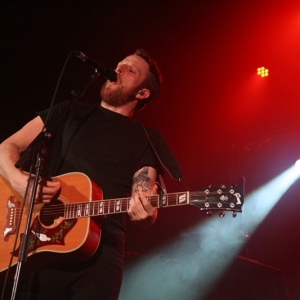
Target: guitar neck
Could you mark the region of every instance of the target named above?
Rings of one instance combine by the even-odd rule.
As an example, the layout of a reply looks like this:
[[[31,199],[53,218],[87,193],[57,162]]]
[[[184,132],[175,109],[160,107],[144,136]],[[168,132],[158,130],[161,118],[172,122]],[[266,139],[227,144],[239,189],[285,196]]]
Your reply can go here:
[[[183,192],[163,194],[162,197],[158,195],[147,196],[148,200],[154,208],[194,205],[203,210],[224,210],[236,212],[240,212],[244,201],[244,197],[243,194],[238,187],[227,189],[214,189],[216,190],[206,189],[202,191],[191,192],[187,191]],[[99,200],[88,202],[81,202],[70,204],[66,204],[64,208],[64,219],[70,219],[84,217],[101,216],[110,214],[123,213],[128,212],[130,197],[128,198],[121,198],[106,200]]]
[[[127,212],[129,205],[130,197],[126,198],[120,198],[105,200],[99,200],[88,202],[83,202],[68,204],[65,205],[64,212],[64,219],[71,219],[85,217],[101,216],[110,214],[123,213]],[[174,193],[164,194],[162,198],[158,195],[147,196],[148,200],[154,208],[165,207],[169,207],[176,206],[185,205],[189,204],[189,196],[190,192],[182,192],[178,193]]]

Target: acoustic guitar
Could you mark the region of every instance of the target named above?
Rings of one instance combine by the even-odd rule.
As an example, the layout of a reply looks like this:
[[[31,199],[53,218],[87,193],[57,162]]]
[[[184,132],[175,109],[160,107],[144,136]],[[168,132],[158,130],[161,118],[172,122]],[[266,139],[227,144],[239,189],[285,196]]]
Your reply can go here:
[[[54,177],[52,181],[61,181],[61,194],[49,204],[35,203],[30,225],[28,252],[28,258],[29,272],[51,262],[59,260],[83,260],[92,256],[100,243],[101,235],[101,226],[91,217],[104,216],[109,214],[124,213],[128,210],[130,197],[104,200],[102,190],[83,173],[76,172]],[[0,176],[0,229],[2,233],[0,241],[0,281],[3,281],[12,255],[12,266],[17,265],[20,248],[20,241],[27,219],[28,209],[26,205],[21,216],[21,211],[23,200],[22,196],[15,191],[7,180]],[[214,210],[231,211],[235,214],[241,211],[244,200],[243,192],[241,187],[233,186],[229,188],[206,189],[193,192],[188,191],[149,196],[147,197],[153,207],[171,207],[185,205],[194,205],[203,210],[209,211]],[[20,221],[20,234],[16,237],[17,226]],[[16,243],[15,251],[12,249]]]

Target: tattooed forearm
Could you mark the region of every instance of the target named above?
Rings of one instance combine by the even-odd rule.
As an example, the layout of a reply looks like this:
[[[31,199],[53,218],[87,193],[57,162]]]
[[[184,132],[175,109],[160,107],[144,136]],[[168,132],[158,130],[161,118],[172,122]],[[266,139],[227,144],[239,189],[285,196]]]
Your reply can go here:
[[[141,172],[138,173],[133,179],[134,192],[138,192],[140,190],[144,192],[145,193],[149,192],[151,189],[151,179],[152,178],[148,177],[149,167],[144,167]]]

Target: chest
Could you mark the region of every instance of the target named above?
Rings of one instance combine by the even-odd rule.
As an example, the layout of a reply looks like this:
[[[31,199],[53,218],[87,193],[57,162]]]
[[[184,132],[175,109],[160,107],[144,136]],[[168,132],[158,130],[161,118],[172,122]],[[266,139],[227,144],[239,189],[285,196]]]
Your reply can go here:
[[[98,165],[112,165],[121,164],[125,166],[127,163],[132,164],[135,158],[139,156],[145,136],[137,125],[124,119],[112,118],[96,114],[83,121],[79,119],[71,120],[66,124],[62,138],[62,157],[66,159],[89,161]]]

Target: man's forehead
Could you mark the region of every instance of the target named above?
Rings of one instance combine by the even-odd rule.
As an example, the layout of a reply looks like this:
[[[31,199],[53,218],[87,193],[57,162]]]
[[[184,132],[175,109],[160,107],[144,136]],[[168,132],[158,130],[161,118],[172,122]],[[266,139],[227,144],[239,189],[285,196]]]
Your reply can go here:
[[[126,57],[121,61],[118,63],[121,64],[126,63],[131,64],[137,67],[138,68],[148,68],[148,63],[141,57],[137,55],[130,55]]]

